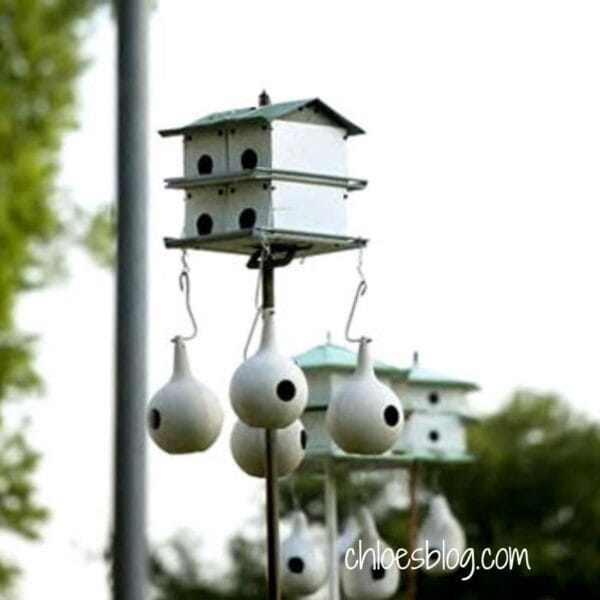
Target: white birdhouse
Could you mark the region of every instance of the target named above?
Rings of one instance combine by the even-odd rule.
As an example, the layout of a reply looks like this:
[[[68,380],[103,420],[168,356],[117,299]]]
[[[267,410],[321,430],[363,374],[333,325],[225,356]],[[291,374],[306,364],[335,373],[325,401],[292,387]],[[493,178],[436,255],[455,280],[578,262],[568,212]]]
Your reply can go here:
[[[237,421],[233,428],[230,440],[230,445],[233,457],[240,468],[249,475],[256,477],[265,477],[266,452],[265,429],[250,427],[241,421]],[[297,469],[303,460],[307,443],[307,435],[301,420],[296,420],[290,425],[284,428],[276,430],[276,453],[277,475],[281,477],[289,474]]]
[[[427,572],[433,574],[439,574],[454,570],[459,566],[461,557],[466,548],[466,540],[464,530],[452,512],[445,497],[439,493],[430,498],[429,511],[419,531],[416,542],[416,547],[422,549],[424,559],[428,554],[429,562],[424,565]]]
[[[319,99],[315,98],[227,111],[211,114],[182,127],[160,131],[163,136],[183,135],[183,177],[166,179],[167,187],[184,191],[185,197],[185,218],[182,238],[188,239],[261,228],[317,234],[346,235],[346,198],[350,191],[364,189],[366,181],[348,177],[346,142],[349,136],[365,132]]]
[[[223,410],[217,397],[208,387],[194,378],[190,370],[185,344],[181,338],[174,338],[174,363],[173,374],[169,382],[154,395],[147,408],[147,422],[150,435],[156,444],[167,452],[177,454],[188,453],[205,450],[213,444],[220,432],[223,421]]]
[[[473,414],[468,404],[467,393],[480,389],[475,384],[422,368],[415,353],[412,365],[403,381],[398,381],[394,387],[397,392],[403,394],[407,416],[405,429],[396,447],[398,451],[435,458],[440,457],[450,459],[454,457],[459,458],[467,453],[466,434],[466,423],[473,419]]]
[[[303,596],[316,593],[324,584],[327,576],[327,565],[324,550],[314,538],[309,529],[306,515],[300,511],[296,511],[292,517],[292,532],[283,542],[281,548],[281,564],[282,588],[287,597],[294,597]]]
[[[357,515],[360,531],[357,538],[342,562],[341,575],[342,588],[346,597],[350,600],[382,600],[393,597],[399,587],[400,579],[400,572],[394,560],[394,553],[387,543],[380,537],[371,513],[364,507],[359,510]],[[362,566],[358,559],[363,559]]]
[[[391,389],[376,378],[370,349],[371,341],[363,338],[360,343],[356,371],[348,381],[333,397],[328,407],[326,421],[330,435],[340,448],[347,452],[359,454],[380,454],[390,449],[398,439],[403,426],[403,410],[398,398]]]
[[[263,329],[259,349],[255,354],[239,366],[233,376],[230,386],[230,395],[232,406],[240,420],[252,427],[263,428],[284,428],[300,417],[307,403],[308,389],[304,374],[294,361],[282,354],[277,347],[275,332],[274,311],[269,309],[263,312]]]

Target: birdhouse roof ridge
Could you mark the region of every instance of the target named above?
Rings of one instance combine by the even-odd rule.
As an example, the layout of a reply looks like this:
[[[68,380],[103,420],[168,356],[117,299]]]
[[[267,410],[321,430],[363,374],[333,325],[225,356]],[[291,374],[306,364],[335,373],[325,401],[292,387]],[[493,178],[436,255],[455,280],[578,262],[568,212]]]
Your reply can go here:
[[[170,136],[179,135],[192,131],[224,124],[230,124],[244,122],[260,121],[269,122],[286,117],[296,111],[312,108],[324,114],[347,130],[348,135],[356,135],[364,133],[364,130],[347,119],[324,102],[318,98],[310,98],[254,107],[247,107],[211,113],[181,127],[165,129],[158,132],[163,136]]]
[[[469,391],[477,391],[481,388],[476,384],[472,382],[459,379],[450,376],[439,372],[413,365],[412,367],[407,370],[407,382],[414,385],[450,387],[462,389]]]

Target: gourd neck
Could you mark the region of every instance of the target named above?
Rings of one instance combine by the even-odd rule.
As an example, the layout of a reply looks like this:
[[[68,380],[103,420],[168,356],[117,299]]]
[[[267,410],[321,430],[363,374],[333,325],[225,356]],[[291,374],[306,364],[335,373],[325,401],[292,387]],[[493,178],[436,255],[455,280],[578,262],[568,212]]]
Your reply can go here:
[[[179,336],[173,339],[174,347],[173,379],[184,377],[191,377],[191,371],[185,343],[182,338]]]
[[[276,337],[276,333],[274,313],[274,309],[266,309],[263,313],[263,326],[260,344],[260,350],[274,350],[277,348]]]
[[[355,373],[360,376],[370,375],[374,377],[374,368],[371,350],[371,340],[367,338],[361,338],[358,352],[357,365]]]

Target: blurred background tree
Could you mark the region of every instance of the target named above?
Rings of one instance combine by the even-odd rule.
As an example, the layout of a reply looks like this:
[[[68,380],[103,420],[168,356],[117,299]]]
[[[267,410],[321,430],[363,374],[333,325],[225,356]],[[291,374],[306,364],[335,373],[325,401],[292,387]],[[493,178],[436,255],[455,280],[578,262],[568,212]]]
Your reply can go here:
[[[468,544],[478,552],[486,548],[516,547],[528,549],[531,572],[523,565],[512,570],[477,571],[470,580],[461,581],[469,570],[434,577],[418,572],[419,598],[492,599],[525,597],[531,600],[579,598],[597,598],[600,585],[600,430],[598,424],[573,413],[565,402],[556,396],[519,390],[500,411],[473,426],[470,433],[470,448],[478,458],[470,464],[424,470],[423,479],[426,486],[436,479],[466,531]],[[192,548],[176,541],[178,560],[169,562],[158,551],[153,558],[152,581],[157,600],[198,600],[206,598],[259,600],[265,593],[257,587],[264,576],[260,545],[237,536],[229,550],[232,561],[231,588],[224,592],[211,583],[206,569],[196,563]],[[407,513],[390,510],[378,523],[381,534],[394,548],[407,547]],[[314,477],[298,476],[296,484],[302,503],[309,513],[318,514],[317,504],[324,491]],[[345,483],[340,501],[343,514],[364,495]],[[254,595],[250,595],[245,581],[253,581]],[[378,494],[374,487],[366,494],[373,498]],[[283,504],[290,509],[289,496]]]
[[[0,527],[3,531],[33,539],[39,535],[40,526],[49,514],[35,499],[34,473],[40,456],[27,443],[24,421],[16,426],[8,426],[5,416],[8,402],[40,390],[40,379],[34,369],[33,335],[20,335],[14,318],[15,306],[21,292],[42,287],[64,271],[64,256],[70,242],[83,243],[102,264],[109,260],[111,240],[100,235],[107,229],[107,210],[89,214],[82,209],[66,204],[56,188],[56,177],[59,170],[61,142],[66,132],[76,126],[75,114],[77,77],[85,66],[82,49],[84,25],[100,2],[88,0],[0,0]],[[14,583],[19,568],[2,556],[0,560],[0,596]]]

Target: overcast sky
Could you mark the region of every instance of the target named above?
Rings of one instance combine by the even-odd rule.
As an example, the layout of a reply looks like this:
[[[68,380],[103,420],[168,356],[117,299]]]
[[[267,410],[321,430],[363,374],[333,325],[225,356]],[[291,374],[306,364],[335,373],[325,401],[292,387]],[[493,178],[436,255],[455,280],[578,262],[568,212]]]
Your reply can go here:
[[[479,382],[483,391],[471,398],[479,412],[491,411],[518,386],[561,392],[578,409],[599,417],[600,291],[597,274],[600,141],[599,6],[596,2],[551,1],[358,3],[353,1],[255,2],[159,1],[151,22],[150,121],[150,393],[162,385],[171,374],[171,337],[187,325],[177,282],[179,255],[162,247],[162,236],[179,234],[183,220],[181,195],[163,188],[162,179],[181,174],[180,141],[159,139],[157,129],[180,125],[212,111],[256,104],[257,94],[266,87],[274,102],[318,96],[368,132],[349,141],[351,175],[370,179],[368,188],[349,197],[350,230],[372,239],[364,261],[370,289],[357,315],[357,327],[374,338],[374,354],[392,364],[408,365],[412,351],[419,349],[422,365]],[[40,544],[6,542],[26,570],[22,598],[107,599],[105,576],[99,557],[107,537],[111,491],[113,290],[110,276],[78,254],[71,258],[71,281],[22,300],[20,327],[41,334],[38,363],[48,387],[44,399],[27,402],[32,440],[45,456],[38,477],[40,497],[54,512]],[[219,393],[226,408],[226,425],[218,443],[207,454],[173,458],[149,446],[149,528],[152,541],[159,544],[179,529],[189,528],[204,540],[204,557],[219,562],[224,540],[241,524],[256,516],[261,489],[234,466],[227,447],[232,416],[227,397],[228,382],[241,357],[253,310],[254,274],[245,271],[243,259],[194,253],[192,264],[193,299],[201,334],[189,349],[196,375]],[[60,184],[80,203],[92,207],[114,199],[114,29],[107,12],[101,10],[91,26],[85,51],[92,62],[79,87],[81,129],[68,137]],[[280,346],[292,355],[324,341],[328,329],[339,343],[356,282],[355,254],[308,260],[276,274]]]

